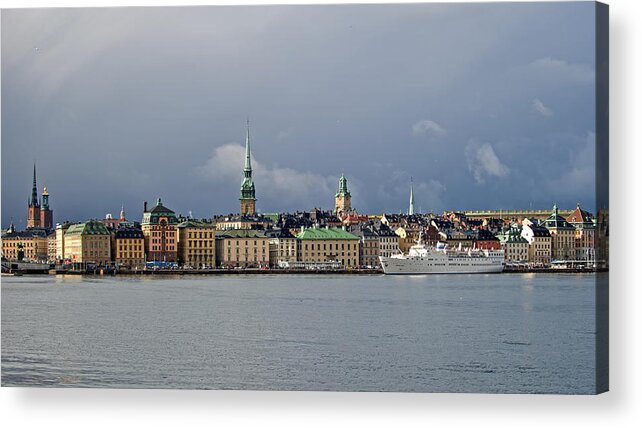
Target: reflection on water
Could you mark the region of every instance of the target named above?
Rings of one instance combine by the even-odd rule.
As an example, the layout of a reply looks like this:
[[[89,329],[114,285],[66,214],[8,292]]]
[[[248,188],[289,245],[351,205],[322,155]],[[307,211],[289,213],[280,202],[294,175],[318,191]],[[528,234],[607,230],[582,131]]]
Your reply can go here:
[[[498,275],[370,276],[287,276],[269,275],[178,277],[81,277],[77,276],[5,277],[2,282],[2,385],[83,387],[181,388],[376,391],[587,393],[594,391],[594,275],[536,274]]]

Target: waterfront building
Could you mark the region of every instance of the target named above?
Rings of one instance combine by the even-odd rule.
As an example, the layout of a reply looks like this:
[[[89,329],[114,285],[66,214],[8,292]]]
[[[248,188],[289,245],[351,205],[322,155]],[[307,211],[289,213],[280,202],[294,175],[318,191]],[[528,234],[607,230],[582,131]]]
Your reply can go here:
[[[483,229],[478,229],[473,232],[475,232],[473,245],[475,249],[490,250],[494,251],[501,248],[501,244],[499,239],[491,232],[487,230]]]
[[[55,230],[48,229],[47,240],[47,249],[48,247],[47,259],[50,263],[54,263],[57,259],[57,239],[56,235]]]
[[[197,268],[214,268],[216,265],[215,250],[215,243],[216,239],[215,228],[213,224],[194,220],[187,220],[177,225],[178,233],[178,259],[179,263],[186,267]]]
[[[111,259],[111,236],[104,224],[96,220],[90,220],[86,222],[70,225],[64,235],[64,252],[63,257],[74,263],[93,263],[99,265],[104,265],[110,263]]]
[[[378,246],[379,250],[379,255],[383,257],[389,257],[394,254],[398,254],[400,252],[399,241],[400,237],[390,228],[384,224],[380,224],[376,230],[377,236],[379,240]]]
[[[379,247],[380,241],[376,232],[369,227],[360,227],[352,232],[361,239],[359,250],[359,266],[367,266],[376,267],[380,266],[379,256],[380,254]]]
[[[113,259],[118,267],[133,270],[143,269],[145,266],[145,242],[144,235],[141,229],[127,226],[121,226],[112,233],[113,239]]]
[[[533,220],[523,219],[521,235],[529,243],[528,254],[528,259],[529,263],[545,265],[549,265],[551,261],[552,251],[552,239],[551,235],[547,229],[534,223]]]
[[[575,229],[567,222],[565,218],[560,215],[557,205],[553,205],[553,210],[549,217],[541,223],[541,226],[545,227],[549,232],[551,236],[551,254],[552,260],[575,260]]]
[[[255,186],[252,179],[251,154],[250,142],[249,119],[247,125],[245,162],[244,171],[244,178],[242,182],[240,193],[240,216],[251,216],[255,214],[256,197],[255,194]]]
[[[268,267],[270,263],[269,254],[269,240],[264,231],[258,230],[240,229],[242,230],[234,230],[216,231],[215,253],[216,261],[216,265],[226,268],[234,268],[238,267],[247,268],[257,268]]]
[[[343,229],[326,227],[327,228],[313,228],[303,229],[297,236],[300,242],[299,247],[299,261],[304,263],[323,262],[331,262],[340,261],[343,267],[354,266],[358,266],[359,262],[359,249],[360,237],[350,233]]]
[[[67,222],[62,223],[64,224],[57,224],[54,232],[56,241],[56,249],[55,260],[58,261],[63,260],[65,257],[64,234],[73,223]]]
[[[156,206],[148,211],[147,206],[147,202],[144,203],[144,212],[141,224],[141,228],[145,238],[145,249],[147,262],[153,261],[176,262],[178,253],[178,239],[177,226],[178,222],[174,211],[162,205],[160,197],[158,198]]]
[[[289,229],[273,229],[265,232],[269,240],[270,266],[289,266],[296,263],[299,251],[299,242],[295,236],[291,233]]]
[[[578,203],[575,210],[568,216],[566,217],[566,221],[574,228],[575,242],[575,260],[585,262],[589,264],[595,263],[595,250],[596,220],[591,213],[580,208],[580,204]]]
[[[348,212],[352,210],[351,203],[351,196],[347,186],[347,180],[343,174],[342,174],[339,180],[338,190],[335,196],[335,213],[340,214],[344,212]]]
[[[43,228],[32,228],[22,231],[17,231],[12,223],[9,228],[2,233],[2,257],[12,261],[17,261],[21,260],[30,261],[48,261],[49,241],[48,239],[50,232]]]
[[[521,230],[516,227],[512,227],[506,231],[500,232],[497,236],[504,251],[504,255],[506,263],[521,263],[529,261],[529,243],[521,234]]]

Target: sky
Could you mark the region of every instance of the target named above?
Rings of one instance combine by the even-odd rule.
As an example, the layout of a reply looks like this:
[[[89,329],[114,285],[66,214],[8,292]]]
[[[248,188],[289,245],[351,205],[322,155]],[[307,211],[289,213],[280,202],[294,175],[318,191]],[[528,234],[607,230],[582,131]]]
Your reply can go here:
[[[177,213],[202,218],[239,211],[239,191],[243,175],[246,121],[249,117],[258,212],[276,212],[332,208],[340,174],[346,174],[354,208],[363,213],[406,212],[412,176],[416,210],[423,212],[474,209],[527,209],[574,208],[577,203],[595,213],[595,18],[593,2],[577,3],[517,3],[117,8],[15,9],[1,11],[1,203],[2,225],[26,226],[27,202],[31,193],[33,162],[37,163],[39,193],[46,183],[55,222],[101,218],[124,207],[129,219],[141,220],[144,200],[153,205],[158,198]]]

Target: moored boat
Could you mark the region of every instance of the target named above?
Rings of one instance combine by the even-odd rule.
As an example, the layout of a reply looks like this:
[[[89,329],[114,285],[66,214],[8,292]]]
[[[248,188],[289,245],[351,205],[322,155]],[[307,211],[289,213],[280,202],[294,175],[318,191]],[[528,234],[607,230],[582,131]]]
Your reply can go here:
[[[408,254],[398,254],[387,257],[379,257],[382,266],[385,274],[410,274],[479,273],[498,273],[503,271],[504,263],[504,250],[466,249],[450,249],[445,243],[438,243],[435,247],[430,247],[423,244],[420,236],[417,244],[411,247]]]

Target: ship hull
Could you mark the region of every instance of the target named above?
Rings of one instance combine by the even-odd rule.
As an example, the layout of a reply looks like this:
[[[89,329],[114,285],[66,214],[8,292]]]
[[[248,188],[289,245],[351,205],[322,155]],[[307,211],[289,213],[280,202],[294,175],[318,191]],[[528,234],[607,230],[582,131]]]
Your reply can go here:
[[[379,257],[385,274],[390,275],[407,275],[430,274],[465,274],[488,273],[499,273],[503,271],[503,259],[487,257],[448,259],[445,258],[441,260],[418,257],[394,258],[396,257]]]

